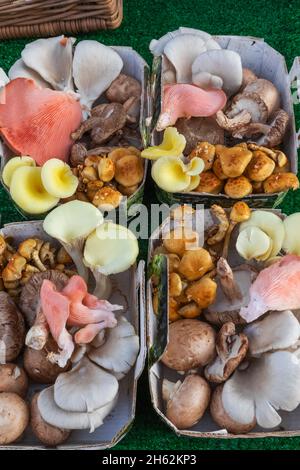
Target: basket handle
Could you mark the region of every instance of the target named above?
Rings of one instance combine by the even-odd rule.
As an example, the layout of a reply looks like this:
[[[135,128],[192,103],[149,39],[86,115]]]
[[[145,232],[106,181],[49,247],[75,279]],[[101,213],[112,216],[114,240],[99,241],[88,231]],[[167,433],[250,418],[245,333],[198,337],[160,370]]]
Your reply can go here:
[[[296,56],[294,60],[293,64],[289,72],[290,83],[292,90],[292,96],[294,105],[296,104],[300,104],[300,56]],[[300,145],[300,128],[297,132],[297,146],[299,149]]]
[[[139,263],[136,272],[136,277],[137,281],[136,288],[136,297],[137,303],[139,310],[139,328],[140,348],[135,367],[135,381],[139,378],[144,368],[146,356],[146,322],[145,299],[145,261],[141,260]]]

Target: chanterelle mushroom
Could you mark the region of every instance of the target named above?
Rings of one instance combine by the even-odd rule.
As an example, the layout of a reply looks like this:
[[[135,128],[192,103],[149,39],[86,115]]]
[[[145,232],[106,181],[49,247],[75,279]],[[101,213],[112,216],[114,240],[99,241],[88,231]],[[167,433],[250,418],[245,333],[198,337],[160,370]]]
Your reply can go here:
[[[225,382],[222,393],[222,401],[224,409],[231,418],[239,423],[249,423],[255,418],[260,426],[264,428],[273,428],[281,423],[281,418],[277,410],[293,411],[300,403],[300,362],[294,354],[286,351],[278,351],[273,353],[266,353],[257,359],[253,359],[248,368],[243,370],[237,370],[230,379]]]
[[[115,328],[106,330],[104,344],[96,348],[92,347],[88,354],[89,358],[98,365],[112,373],[119,380],[123,378],[134,364],[139,350],[139,338],[135,333],[133,326],[127,321],[125,317],[121,316],[118,320],[117,326]]]
[[[179,429],[187,429],[191,427],[195,424],[200,421],[209,403],[211,393],[208,383],[201,377],[198,375],[192,374],[186,376],[183,382],[179,381],[177,383],[173,383],[165,379],[163,381],[162,388],[163,398],[166,402],[166,417]]]
[[[237,334],[235,324],[229,321],[222,326],[217,336],[216,345],[217,356],[214,361],[207,365],[205,369],[205,375],[207,379],[212,382],[220,383],[228,379],[228,378],[243,360],[247,352],[248,346],[248,337],[243,333]]]
[[[86,267],[83,262],[83,257],[82,253],[85,240],[88,235],[98,226],[103,223],[103,217],[101,213],[93,204],[76,200],[74,200],[57,207],[46,216],[43,225],[44,230],[50,235],[60,241],[60,242],[73,260],[76,266],[79,275],[87,282],[88,276],[88,272]]]
[[[282,312],[273,312],[261,320],[250,324],[244,329],[244,332],[247,336],[249,340],[249,352],[253,355],[258,355],[269,351],[273,351],[279,349],[286,349],[295,346],[300,336],[300,326],[299,322],[292,311],[287,310]]]

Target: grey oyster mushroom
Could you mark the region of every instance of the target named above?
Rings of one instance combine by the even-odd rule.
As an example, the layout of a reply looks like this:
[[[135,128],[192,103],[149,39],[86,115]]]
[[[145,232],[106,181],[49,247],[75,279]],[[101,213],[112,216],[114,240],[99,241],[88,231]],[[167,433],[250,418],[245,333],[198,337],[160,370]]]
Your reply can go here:
[[[248,349],[248,337],[243,333],[237,333],[235,324],[231,322],[228,322],[223,325],[218,333],[216,341],[216,346],[217,356],[211,363],[206,366],[205,371],[205,376],[208,381],[218,383],[226,381],[234,371],[238,367],[245,357]]]

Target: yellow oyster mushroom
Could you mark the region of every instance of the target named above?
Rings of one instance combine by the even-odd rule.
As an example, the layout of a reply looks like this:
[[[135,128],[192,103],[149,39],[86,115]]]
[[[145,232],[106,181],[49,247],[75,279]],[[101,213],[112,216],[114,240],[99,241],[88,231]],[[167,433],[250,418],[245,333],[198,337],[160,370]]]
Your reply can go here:
[[[23,166],[27,166],[34,167],[36,164],[34,159],[28,156],[15,156],[17,157],[10,158],[6,164],[5,165],[2,173],[2,177],[4,184],[8,187],[10,187],[12,177],[16,169]]]
[[[193,191],[199,186],[200,182],[200,175],[194,175],[196,176],[191,176],[191,180],[189,186],[183,191],[185,192],[189,192]]]
[[[79,181],[77,177],[73,174],[69,165],[61,160],[56,158],[49,159],[43,166],[41,173],[42,182],[44,186],[48,193],[55,197],[60,198],[66,198],[72,196],[75,192],[77,188]]]
[[[30,214],[41,214],[48,211],[57,205],[59,199],[49,194],[46,190],[42,182],[41,175],[41,167],[33,167],[23,166],[16,169],[13,174],[10,187],[10,194],[15,203],[23,210]]]
[[[152,167],[152,177],[156,184],[162,189],[168,192],[182,192],[190,189],[192,184],[193,189],[195,189],[197,180],[194,178],[202,172],[204,168],[204,161],[197,157],[195,157],[187,166],[180,158],[172,156],[164,156],[157,160]]]
[[[169,127],[165,129],[162,143],[160,145],[156,146],[149,147],[143,150],[141,154],[142,157],[152,160],[156,160],[164,156],[169,156],[180,157],[182,154],[186,144],[186,140],[184,136],[178,132],[175,127]]]

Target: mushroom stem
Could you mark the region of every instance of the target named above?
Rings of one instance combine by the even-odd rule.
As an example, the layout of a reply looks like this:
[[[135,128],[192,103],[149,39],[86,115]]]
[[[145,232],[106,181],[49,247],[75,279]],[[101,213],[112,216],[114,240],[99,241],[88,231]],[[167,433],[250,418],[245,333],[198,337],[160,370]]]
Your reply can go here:
[[[38,312],[34,323],[27,333],[25,340],[25,344],[32,349],[37,350],[42,350],[46,344],[49,334],[49,327],[46,318],[41,309]]]
[[[62,241],[60,241],[63,246],[72,259],[76,267],[78,274],[86,281],[84,282],[88,282],[89,272],[83,261],[83,253],[82,255],[84,243],[85,240],[83,238],[81,239],[76,240],[76,246],[75,243],[71,245]]]
[[[223,258],[227,259],[228,255],[229,246],[231,235],[233,230],[237,224],[238,223],[234,221],[230,221],[230,223],[225,236],[222,253],[222,258]]]
[[[239,112],[239,113],[234,115],[234,117],[230,118],[225,115],[223,111],[218,111],[216,114],[216,121],[221,128],[228,131],[232,132],[236,132],[241,128],[245,126],[250,123],[252,118],[250,113],[246,110],[244,110]]]
[[[179,388],[181,384],[181,382],[180,380],[176,382],[172,382],[167,379],[163,379],[162,388],[162,397],[165,402],[168,402],[174,394]]]
[[[217,271],[220,281],[222,289],[226,297],[230,300],[241,300],[242,296],[241,292],[236,282],[231,268],[228,263],[225,259],[221,257],[217,264]]]
[[[110,278],[96,269],[92,269],[92,271],[95,281],[96,285],[93,293],[98,299],[102,299],[104,300],[109,298],[111,294],[112,290],[112,286]]]

